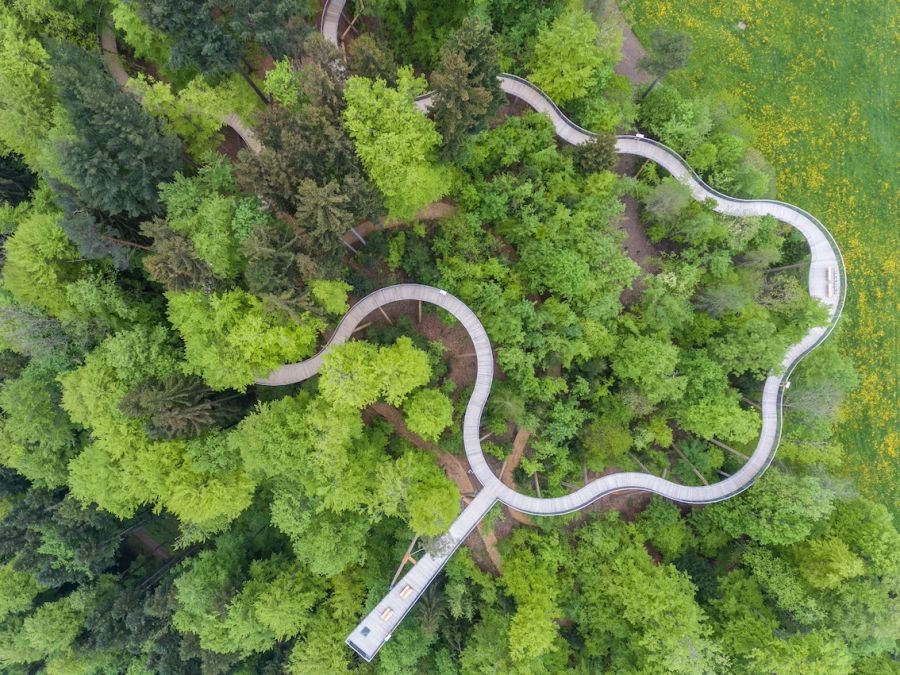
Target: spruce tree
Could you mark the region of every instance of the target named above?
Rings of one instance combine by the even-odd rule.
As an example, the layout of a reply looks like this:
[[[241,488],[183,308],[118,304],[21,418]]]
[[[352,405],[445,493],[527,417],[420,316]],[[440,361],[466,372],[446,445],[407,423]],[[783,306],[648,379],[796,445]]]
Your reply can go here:
[[[180,142],[175,138],[163,134],[160,123],[145,112],[134,98],[119,89],[104,68],[98,56],[72,44],[56,43],[51,46],[54,80],[63,106],[73,127],[75,139],[63,142],[60,148],[60,164],[84,204],[112,215],[125,214],[133,217],[157,211],[159,207],[157,184],[170,180],[180,165]]]
[[[175,374],[160,380],[151,380],[140,384],[125,396],[120,405],[121,411],[130,416],[146,419],[146,430],[149,437],[156,439],[194,438],[213,426],[226,427],[235,422],[241,417],[246,397],[235,392],[217,392],[206,385],[198,376]]]
[[[467,134],[484,127],[487,119],[496,112],[504,97],[497,80],[499,72],[498,54],[488,25],[482,21],[468,18],[458,31],[452,35],[441,51],[441,59],[438,67],[431,76],[431,83],[436,94],[431,113],[444,140],[442,152],[445,157],[453,157],[458,154]]]

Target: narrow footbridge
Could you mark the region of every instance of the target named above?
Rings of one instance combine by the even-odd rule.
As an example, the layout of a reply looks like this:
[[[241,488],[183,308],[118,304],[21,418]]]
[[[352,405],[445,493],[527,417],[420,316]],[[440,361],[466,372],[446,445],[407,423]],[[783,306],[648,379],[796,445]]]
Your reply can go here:
[[[394,302],[414,300],[433,304],[451,313],[470,334],[477,360],[476,382],[465,412],[463,427],[464,448],[471,468],[482,488],[438,542],[436,550],[421,557],[347,637],[347,644],[368,662],[373,658],[459,546],[494,505],[499,502],[521,512],[543,516],[569,513],[583,508],[611,493],[629,490],[647,491],[683,504],[707,504],[725,500],[748,488],[770,465],[781,437],[783,389],[795,365],[830,334],[839,318],[846,292],[846,279],[839,248],[827,229],[814,217],[791,204],[770,200],[746,200],[729,197],[706,185],[676,152],[657,142],[639,135],[618,136],[615,151],[654,161],[689,187],[695,200],[712,200],[715,211],[734,216],[772,216],[798,230],[808,242],[811,254],[808,284],[810,295],[829,309],[829,324],[814,328],[789,349],[779,369],[766,377],[761,404],[763,428],[754,453],[739,471],[718,483],[697,487],[680,485],[649,474],[627,472],[604,476],[563,497],[539,498],[519,493],[501,482],[488,466],[480,444],[481,417],[493,382],[493,356],[489,337],[477,316],[462,301],[442,289],[418,284],[401,284],[377,290],[354,305],[343,318],[326,346],[315,356],[303,362],[283,366],[258,383],[264,385],[280,385],[303,381],[318,373],[323,358],[334,345],[344,343],[372,312]],[[521,77],[504,74],[499,77],[502,90],[550,117],[560,138],[572,144],[588,143],[595,135],[570,121],[542,91]],[[346,0],[334,0],[325,4],[321,26],[322,33],[333,43],[338,44],[338,23]],[[434,96],[427,94],[416,101],[422,111],[428,111]]]

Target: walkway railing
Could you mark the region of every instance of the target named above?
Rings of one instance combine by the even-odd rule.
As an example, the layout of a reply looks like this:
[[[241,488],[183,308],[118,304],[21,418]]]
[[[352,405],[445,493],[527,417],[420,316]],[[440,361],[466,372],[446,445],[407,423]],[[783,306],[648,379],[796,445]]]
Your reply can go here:
[[[377,290],[352,307],[322,351],[310,360],[280,368],[259,384],[282,384],[308,378],[317,373],[323,356],[334,345],[347,340],[366,316],[384,305],[402,300],[420,300],[441,306],[460,320],[472,339],[477,359],[477,376],[463,422],[464,446],[469,464],[483,488],[452,525],[439,550],[423,557],[388,593],[348,636],[346,643],[367,661],[371,660],[472,529],[498,500],[514,509],[537,515],[563,514],[580,509],[602,497],[618,491],[639,490],[652,492],[675,501],[693,504],[706,504],[727,499],[748,488],[770,465],[781,437],[784,389],[798,361],[827,338],[839,320],[846,296],[846,275],[839,247],[830,232],[812,215],[793,205],[776,200],[732,198],[707,185],[678,153],[659,142],[639,135],[623,135],[616,138],[616,151],[621,154],[633,154],[656,162],[678,179],[688,184],[697,200],[713,199],[719,212],[740,216],[772,215],[798,229],[810,245],[809,293],[829,308],[829,325],[811,329],[798,343],[789,348],[780,370],[766,377],[762,399],[762,428],[756,450],[739,471],[716,484],[701,486],[683,486],[646,473],[620,473],[603,476],[567,496],[543,499],[519,493],[502,483],[487,464],[480,443],[481,416],[489,394],[493,376],[493,356],[487,335],[477,317],[464,303],[441,289],[415,284],[404,284]],[[499,76],[504,92],[513,93],[537,110],[550,115],[559,136],[570,142],[583,143],[597,136],[570,120],[547,94],[520,76],[505,74]],[[320,25],[323,35],[335,45],[338,41],[338,25],[346,0],[326,0]],[[426,111],[434,99],[434,92],[416,98],[417,106]]]

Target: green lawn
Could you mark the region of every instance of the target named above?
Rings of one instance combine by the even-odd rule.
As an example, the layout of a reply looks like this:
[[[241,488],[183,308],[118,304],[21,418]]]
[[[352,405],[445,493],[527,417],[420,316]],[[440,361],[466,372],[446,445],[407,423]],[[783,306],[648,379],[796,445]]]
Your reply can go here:
[[[840,339],[844,349],[854,357],[863,387],[848,398],[838,433],[848,453],[847,469],[864,493],[887,504],[897,516],[900,512],[900,425],[897,413],[897,344],[898,212],[896,160],[898,153],[896,116],[898,99],[897,68],[898,5],[880,0],[632,0],[621,5],[640,38],[657,25],[687,31],[696,41],[691,66],[671,79],[700,93],[723,95],[743,110],[757,134],[755,142],[778,172],[778,197],[807,209],[830,228],[841,246],[848,271],[849,292]]]

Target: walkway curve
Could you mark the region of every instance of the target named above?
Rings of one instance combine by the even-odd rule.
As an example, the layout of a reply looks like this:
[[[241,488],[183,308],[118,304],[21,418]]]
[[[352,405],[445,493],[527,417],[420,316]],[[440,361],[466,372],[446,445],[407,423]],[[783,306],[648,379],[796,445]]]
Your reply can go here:
[[[747,488],[770,463],[780,437],[783,385],[799,360],[827,337],[839,319],[846,291],[845,275],[840,251],[832,236],[818,220],[798,207],[774,200],[748,200],[729,197],[708,186],[675,151],[658,142],[639,135],[617,136],[616,151],[653,160],[690,188],[693,197],[699,201],[712,200],[715,211],[733,216],[772,216],[794,227],[806,238],[810,248],[809,293],[825,305],[829,313],[829,325],[814,328],[788,350],[779,372],[770,374],[766,380],[761,403],[763,426],[756,450],[743,468],[727,479],[711,485],[696,487],[684,486],[643,473],[623,473],[604,476],[566,497],[540,499],[520,494],[501,484],[498,488],[498,499],[515,509],[536,515],[558,515],[578,510],[612,491],[636,489],[650,491],[681,503],[704,504],[723,500]],[[322,357],[333,345],[345,341],[368,314],[383,305],[402,300],[421,300],[443,307],[456,317],[470,333],[478,357],[478,375],[472,396],[467,406],[464,424],[464,445],[473,471],[484,487],[500,482],[485,461],[480,445],[480,418],[490,390],[492,369],[492,356],[487,335],[474,313],[458,299],[439,289],[411,284],[405,284],[376,291],[354,306],[343,319],[328,345],[312,359],[278,369],[259,384],[283,384],[304,380],[318,372]],[[572,145],[588,142],[597,136],[571,121],[544,92],[523,78],[506,74],[499,76],[501,88],[551,118],[558,136]],[[326,1],[320,27],[324,36],[337,45],[338,21],[346,0]],[[431,106],[434,94],[427,94],[417,99],[417,105],[425,111]]]
[[[100,30],[100,38],[101,54],[108,71],[119,86],[140,101],[140,95],[128,86],[129,76],[123,64],[118,50],[115,32],[109,22],[104,20]],[[222,125],[229,127],[239,136],[254,154],[259,154],[262,148],[261,144],[251,129],[247,127],[236,113],[230,113],[223,116],[221,120]]]
[[[655,162],[690,188],[693,197],[700,201],[711,200],[715,211],[732,216],[772,216],[796,228],[806,239],[810,247],[809,294],[828,308],[829,324],[811,329],[800,341],[789,348],[778,370],[766,377],[761,403],[762,429],[755,451],[739,471],[716,484],[701,486],[683,486],[646,473],[627,472],[602,476],[577,491],[561,497],[539,498],[517,492],[502,483],[487,464],[480,443],[481,416],[490,392],[493,376],[493,357],[490,342],[482,323],[467,305],[442,289],[416,284],[403,284],[380,289],[362,299],[348,311],[323,349],[311,359],[279,368],[257,384],[280,385],[303,381],[318,373],[324,356],[333,346],[346,342],[370,312],[397,301],[414,300],[432,303],[450,312],[466,329],[474,345],[477,361],[476,381],[464,415],[463,438],[468,462],[483,488],[437,543],[437,550],[427,554],[402,578],[348,636],[347,644],[369,662],[465,538],[498,501],[514,509],[535,515],[559,515],[582,509],[602,497],[618,491],[637,490],[651,492],[674,501],[689,504],[706,504],[722,501],[747,489],[770,465],[781,437],[784,388],[797,362],[829,336],[840,317],[846,293],[846,276],[839,248],[828,230],[815,218],[798,207],[779,201],[735,199],[708,186],[673,149],[640,135],[616,137],[616,153],[636,155]],[[523,78],[503,73],[499,78],[502,90],[550,117],[558,136],[573,145],[591,141],[596,135],[573,123],[546,94]],[[338,26],[346,0],[326,0],[320,26],[323,36],[337,46]],[[427,94],[415,100],[419,109],[428,110],[435,95]]]

